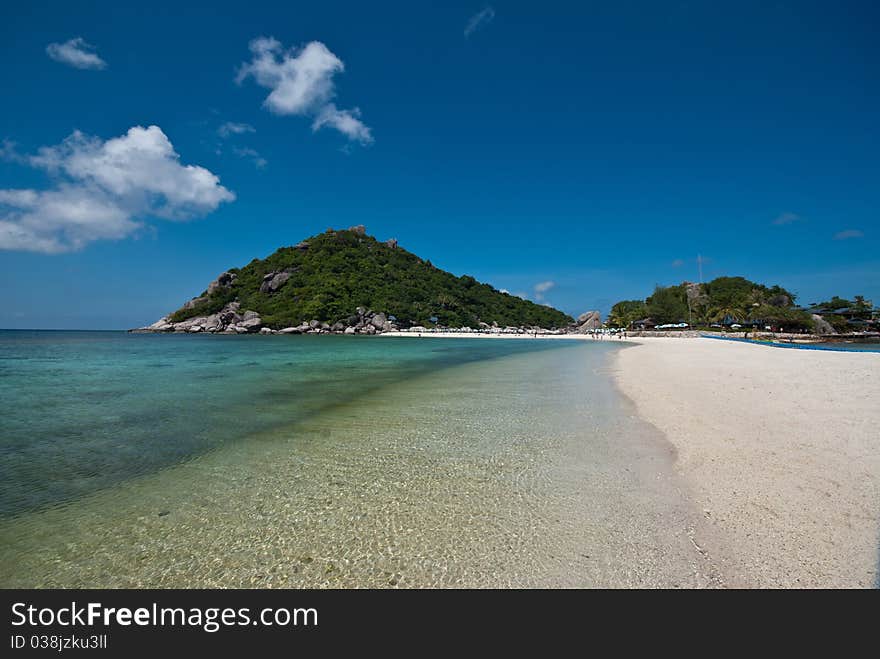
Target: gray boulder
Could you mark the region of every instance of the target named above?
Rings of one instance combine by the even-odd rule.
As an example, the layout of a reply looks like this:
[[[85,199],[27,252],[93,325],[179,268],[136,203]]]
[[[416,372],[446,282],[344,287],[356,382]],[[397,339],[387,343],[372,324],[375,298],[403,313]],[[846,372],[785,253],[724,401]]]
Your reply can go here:
[[[572,327],[572,332],[577,333],[586,333],[592,330],[598,329],[602,327],[601,315],[599,311],[589,311],[580,315]]]
[[[161,332],[173,330],[174,326],[171,322],[170,324],[169,318],[165,316],[154,323],[143,329]]]
[[[182,309],[187,310],[191,309],[208,299],[207,296],[201,296],[199,297],[193,298],[187,302],[182,306]]]
[[[374,328],[378,330],[385,331],[390,328],[390,323],[384,313],[378,313],[371,318],[370,323]]]
[[[239,321],[237,326],[243,328],[248,331],[257,331],[262,325],[262,321],[260,317],[256,312],[250,311],[246,311],[243,316],[243,320]]]
[[[815,332],[818,334],[834,334],[835,332],[833,326],[821,316],[817,314],[812,314],[812,318],[814,322]]]
[[[286,271],[274,272],[265,275],[262,283],[260,287],[260,292],[267,293],[273,293],[279,290],[291,277],[291,273]]]
[[[208,295],[210,295],[216,291],[225,288],[230,288],[237,277],[236,274],[227,271],[218,276],[215,280],[210,283],[207,290]]]

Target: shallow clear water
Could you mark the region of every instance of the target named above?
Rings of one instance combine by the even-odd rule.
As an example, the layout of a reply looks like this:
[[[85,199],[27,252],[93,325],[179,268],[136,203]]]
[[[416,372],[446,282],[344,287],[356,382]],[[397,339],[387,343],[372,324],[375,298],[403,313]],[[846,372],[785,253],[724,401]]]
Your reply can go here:
[[[701,521],[671,469],[673,454],[660,435],[637,418],[629,402],[614,391],[606,372],[616,344],[572,341],[311,337],[223,337],[94,335],[6,338],[2,376],[4,411],[15,418],[3,424],[4,518],[0,518],[0,586],[215,587],[705,586],[719,583],[715,568],[695,548],[692,537]]]
[[[360,337],[243,337],[129,334],[122,332],[50,332],[0,331],[0,516],[62,502],[187,459],[222,445],[269,429],[284,426],[388,384],[468,361],[560,347],[546,342],[481,342],[452,340],[424,343]]]

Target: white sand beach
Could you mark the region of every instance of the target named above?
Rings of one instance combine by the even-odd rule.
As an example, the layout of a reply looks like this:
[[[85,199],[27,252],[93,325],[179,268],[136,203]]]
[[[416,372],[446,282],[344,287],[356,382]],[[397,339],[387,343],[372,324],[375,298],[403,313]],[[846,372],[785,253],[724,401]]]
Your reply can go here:
[[[706,339],[635,339],[635,345],[618,353],[614,370],[619,387],[635,402],[639,415],[662,431],[677,450],[676,464],[708,522],[697,542],[723,571],[729,585],[767,587],[870,587],[877,586],[880,534],[880,354],[795,350]]]
[[[433,338],[495,339],[550,340],[593,340],[591,336],[580,334],[564,334],[500,333],[481,332],[433,331],[418,332],[412,331],[390,331],[377,335],[383,337]]]

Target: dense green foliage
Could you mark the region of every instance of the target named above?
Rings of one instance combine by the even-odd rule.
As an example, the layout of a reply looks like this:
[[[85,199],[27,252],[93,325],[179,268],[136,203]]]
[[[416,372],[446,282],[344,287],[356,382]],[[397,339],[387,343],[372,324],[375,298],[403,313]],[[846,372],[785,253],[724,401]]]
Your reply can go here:
[[[194,307],[177,311],[171,318],[172,322],[217,312],[228,302],[237,299],[243,309],[259,313],[265,325],[276,328],[291,326],[314,319],[331,323],[349,318],[358,306],[395,316],[402,326],[435,324],[447,327],[478,327],[479,322],[509,326],[563,327],[572,322],[571,317],[557,310],[501,292],[468,276],[459,277],[434,267],[431,263],[401,248],[387,245],[359,232],[349,230],[329,231],[306,240],[307,247],[284,247],[262,260],[256,259],[242,268],[229,271],[237,275],[231,287],[215,291],[209,296],[206,292]],[[259,292],[265,275],[286,270],[292,276],[275,292]]]
[[[639,301],[623,301],[613,307],[608,320],[613,324],[621,326],[646,316],[658,324],[685,322],[696,326],[706,326],[712,323],[733,323],[781,326],[791,329],[810,329],[813,324],[810,314],[794,306],[796,295],[778,286],[769,287],[748,280],[742,277],[719,277],[705,284],[683,283],[679,285],[666,287],[657,286],[652,294],[639,306]]]
[[[644,300],[625,300],[617,303],[613,306],[609,314],[608,321],[609,324],[616,327],[627,327],[633,322],[647,317],[647,306]]]
[[[836,296],[827,301],[812,305],[809,310],[820,312],[824,314],[835,312],[844,316],[866,320],[872,317],[874,311],[871,303],[864,298],[864,296],[858,295],[852,301]]]

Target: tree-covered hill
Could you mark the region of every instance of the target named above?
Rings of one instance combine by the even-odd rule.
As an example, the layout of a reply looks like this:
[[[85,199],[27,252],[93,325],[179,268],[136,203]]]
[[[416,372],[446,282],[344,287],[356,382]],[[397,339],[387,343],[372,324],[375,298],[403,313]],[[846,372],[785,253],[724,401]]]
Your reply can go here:
[[[458,277],[399,247],[396,240],[379,242],[359,226],[344,230],[329,230],[289,247],[283,247],[264,259],[256,259],[242,268],[234,268],[224,273],[204,292],[167,318],[172,323],[218,314],[229,308],[258,313],[262,326],[278,329],[316,320],[328,323],[349,322],[360,306],[395,318],[398,326],[478,327],[480,323],[514,326],[563,327],[572,322],[572,318],[557,310],[501,292],[466,275]]]
[[[625,327],[634,321],[647,318],[658,324],[685,322],[694,325],[708,325],[712,323],[755,323],[782,326],[793,329],[810,329],[813,325],[812,315],[794,305],[796,295],[776,285],[770,287],[739,277],[720,277],[703,284],[687,283],[666,287],[657,286],[652,294],[644,300],[621,301],[613,306],[608,320],[613,325]]]

